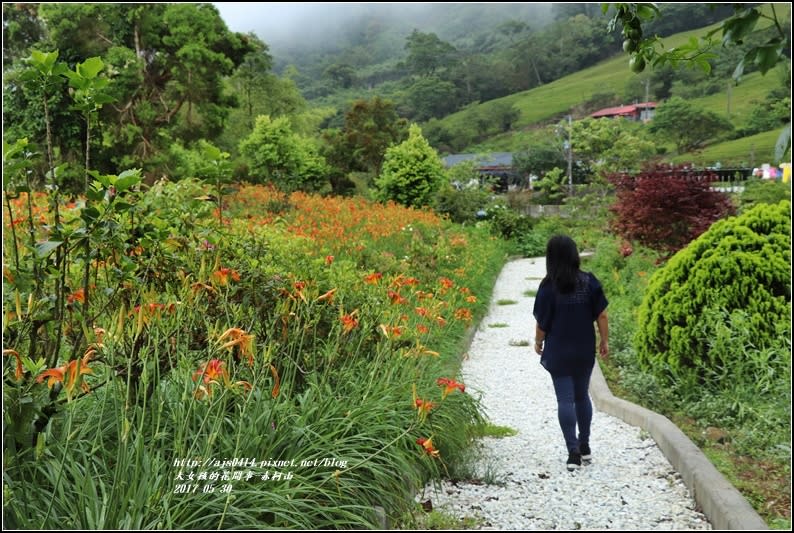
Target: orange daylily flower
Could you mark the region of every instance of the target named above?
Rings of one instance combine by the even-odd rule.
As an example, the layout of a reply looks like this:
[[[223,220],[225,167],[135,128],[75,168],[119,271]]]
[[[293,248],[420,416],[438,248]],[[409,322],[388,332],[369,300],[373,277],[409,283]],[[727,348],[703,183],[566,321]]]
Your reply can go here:
[[[221,348],[226,348],[233,350],[234,346],[238,346],[240,358],[246,357],[249,365],[253,365],[253,349],[254,335],[248,334],[243,330],[239,328],[229,328],[218,338],[218,342],[221,342],[225,339],[229,338],[230,340],[222,344]]]
[[[85,297],[84,290],[85,289],[81,288],[75,291],[74,291],[67,296],[67,303],[70,304],[75,303],[73,302],[78,301],[82,304],[86,303],[85,302]]]
[[[100,327],[94,327],[94,332],[96,340],[96,345],[99,349],[103,347],[103,340],[106,333],[106,330]]]
[[[357,327],[359,323],[355,316],[357,309],[351,313],[343,315],[340,319],[342,321],[344,333],[348,333]]]
[[[442,392],[442,399],[447,398],[445,397],[456,389],[460,390],[461,392],[465,392],[465,385],[454,380],[449,378],[439,378],[435,381],[438,385],[444,387],[444,389]]]
[[[403,330],[398,326],[390,326],[383,324],[379,324],[379,328],[383,334],[387,339],[393,337],[401,337]]]
[[[280,389],[280,377],[277,370],[274,365],[270,364],[270,371],[272,376],[274,380],[274,385],[272,390],[271,395],[274,399],[278,396]]]
[[[397,292],[390,290],[386,293],[391,301],[391,303],[397,305],[407,303],[407,300],[403,297]]]
[[[20,355],[15,350],[11,349],[4,349],[2,353],[5,355],[12,356],[16,358],[15,380],[19,381],[21,379],[24,373],[24,367],[23,367]]]
[[[204,283],[198,282],[191,284],[191,290],[192,290],[194,294],[198,292],[203,289],[209,292],[217,292],[216,289],[209,285]]]
[[[460,320],[467,321],[467,322],[472,320],[472,315],[470,310],[466,308],[461,308],[456,311],[454,315],[456,319]]]
[[[421,417],[423,418],[437,405],[430,401],[417,398],[415,401],[415,407],[419,412]]]
[[[440,283],[442,287],[448,289],[453,287],[454,286],[454,282],[446,277],[443,277],[439,279],[439,283]]]
[[[247,391],[253,390],[252,389],[252,384],[247,381],[242,380],[240,381],[236,381],[233,386],[241,386]]]
[[[477,301],[477,297],[472,295],[471,295],[467,297],[466,300],[469,303],[476,303]]]
[[[294,293],[291,293],[285,290],[282,290],[282,294],[284,294],[290,298],[294,300],[301,299],[304,303],[308,303],[308,302],[303,292],[304,289],[307,285],[307,283],[303,281],[297,281],[293,283]]]
[[[68,395],[71,395],[76,384],[80,381],[81,387],[84,392],[88,393],[90,389],[86,383],[79,378],[83,375],[93,373],[92,369],[88,367],[88,363],[95,350],[89,349],[84,355],[81,360],[72,360],[60,367],[49,369],[42,372],[36,379],[37,383],[42,383],[45,378],[49,378],[47,384],[50,389],[58,382],[63,383],[67,391]]]
[[[229,282],[229,278],[236,282],[240,281],[240,275],[236,270],[224,267],[223,267],[218,270],[212,273],[212,278],[215,283],[220,286],[226,286]]]
[[[416,443],[423,447],[426,453],[433,457],[439,457],[440,451],[435,448],[432,442],[432,438],[417,438]]]
[[[335,294],[338,289],[339,288],[335,288],[328,291],[316,299],[315,302],[320,301],[327,301],[328,303],[332,303]]]
[[[426,326],[422,324],[418,324],[416,330],[417,328],[417,332],[421,334],[425,334],[429,332],[429,328]]]
[[[325,258],[325,263],[326,265],[330,265],[332,264],[334,260],[334,256],[332,255],[327,255]]]
[[[382,279],[383,275],[382,273],[376,272],[365,277],[364,280],[365,283],[373,285],[378,284],[379,280]]]
[[[446,326],[447,322],[445,318],[439,315],[439,316],[436,317],[436,322],[442,327]]]
[[[218,359],[211,359],[211,360],[201,365],[198,370],[195,371],[192,377],[193,381],[196,381],[203,376],[203,380],[204,384],[208,384],[212,382],[220,383],[219,379],[228,380],[228,371],[224,368],[225,363]]]

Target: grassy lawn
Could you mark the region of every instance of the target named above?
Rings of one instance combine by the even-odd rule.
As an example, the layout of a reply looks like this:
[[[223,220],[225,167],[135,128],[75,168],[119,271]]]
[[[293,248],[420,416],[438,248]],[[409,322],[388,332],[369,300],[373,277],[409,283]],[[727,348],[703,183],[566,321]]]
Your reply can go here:
[[[709,166],[719,161],[723,167],[736,165],[747,166],[759,166],[763,163],[773,163],[775,146],[781,130],[777,129],[738,139],[727,141],[709,146],[697,152],[692,152],[673,157],[672,162],[691,162]]]

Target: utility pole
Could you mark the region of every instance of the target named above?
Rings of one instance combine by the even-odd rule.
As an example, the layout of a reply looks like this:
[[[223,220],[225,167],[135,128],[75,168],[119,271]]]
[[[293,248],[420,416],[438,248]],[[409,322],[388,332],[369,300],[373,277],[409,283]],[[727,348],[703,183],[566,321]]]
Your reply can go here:
[[[733,86],[732,80],[728,79],[727,90],[727,117],[730,121],[731,115],[731,108],[732,88],[732,84]]]
[[[571,125],[572,121],[572,117],[570,114],[566,116],[568,122],[567,133],[567,170],[568,182],[569,196],[573,196],[572,171],[572,148],[571,133],[572,127]]]

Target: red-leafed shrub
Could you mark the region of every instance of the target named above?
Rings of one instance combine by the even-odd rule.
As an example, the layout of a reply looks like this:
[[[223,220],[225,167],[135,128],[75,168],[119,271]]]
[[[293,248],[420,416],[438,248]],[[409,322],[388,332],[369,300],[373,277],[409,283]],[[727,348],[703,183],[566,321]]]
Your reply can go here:
[[[658,164],[643,170],[639,175],[613,174],[608,179],[615,185],[617,200],[610,210],[617,216],[613,219],[613,228],[621,235],[659,251],[672,253],[682,248],[709,228],[712,223],[736,211],[726,194],[711,190],[710,184],[718,178],[713,172],[692,170],[681,166]]]

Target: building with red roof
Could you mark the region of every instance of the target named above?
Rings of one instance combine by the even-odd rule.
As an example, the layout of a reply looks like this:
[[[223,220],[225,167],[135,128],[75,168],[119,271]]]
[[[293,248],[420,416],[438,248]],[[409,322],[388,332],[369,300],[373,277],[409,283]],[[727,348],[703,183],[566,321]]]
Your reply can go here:
[[[614,107],[604,108],[589,115],[593,118],[616,118],[621,117],[636,121],[649,122],[652,118],[657,104],[654,102],[639,103]]]

